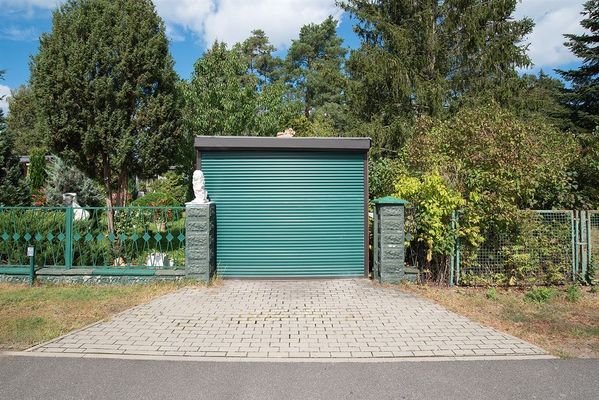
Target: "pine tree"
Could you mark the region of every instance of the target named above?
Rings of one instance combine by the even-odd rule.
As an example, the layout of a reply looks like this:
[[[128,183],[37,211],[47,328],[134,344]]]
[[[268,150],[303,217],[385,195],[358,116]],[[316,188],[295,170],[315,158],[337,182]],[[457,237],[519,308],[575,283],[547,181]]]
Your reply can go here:
[[[259,90],[265,86],[276,81],[280,78],[282,65],[282,60],[274,55],[276,49],[271,43],[263,30],[258,29],[253,31],[250,37],[241,43],[237,44],[234,49],[242,54],[247,63],[250,76],[255,76],[258,80]]]
[[[317,108],[329,103],[338,104],[342,102],[343,97],[346,86],[346,79],[342,71],[345,60],[346,51],[342,46],[343,40],[336,34],[337,21],[330,16],[320,24],[310,24],[302,27],[298,39],[292,41],[286,60],[286,79],[292,88],[297,92],[297,96],[303,104],[303,111],[305,118],[310,118]]]
[[[570,34],[564,35],[568,40],[565,44],[576,56],[582,60],[582,64],[579,68],[566,71],[561,69],[557,71],[564,80],[571,83],[572,87],[566,93],[564,97],[565,104],[573,111],[571,117],[576,125],[588,132],[593,131],[599,124],[599,48],[597,44],[599,40],[599,0],[589,0],[584,5],[583,18],[580,24],[588,31],[580,35]]]

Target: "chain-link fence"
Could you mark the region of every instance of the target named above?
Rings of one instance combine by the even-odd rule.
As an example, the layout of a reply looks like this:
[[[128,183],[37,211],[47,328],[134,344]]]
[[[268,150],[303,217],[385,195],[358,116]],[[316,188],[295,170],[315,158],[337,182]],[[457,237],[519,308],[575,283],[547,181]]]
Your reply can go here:
[[[460,246],[456,256],[456,281],[465,285],[490,284],[553,284],[562,283],[572,279],[576,269],[576,257],[575,253],[576,243],[575,216],[574,211],[555,211],[522,211],[509,226],[489,228],[483,235],[485,240],[479,247]]]

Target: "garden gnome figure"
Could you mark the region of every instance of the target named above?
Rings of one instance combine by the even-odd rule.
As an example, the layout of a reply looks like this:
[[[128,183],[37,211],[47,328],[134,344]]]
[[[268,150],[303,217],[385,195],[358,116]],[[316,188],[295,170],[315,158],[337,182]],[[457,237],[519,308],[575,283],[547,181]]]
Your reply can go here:
[[[195,199],[187,204],[205,204],[209,202],[207,192],[205,188],[205,180],[203,172],[199,170],[194,171],[192,180]]]

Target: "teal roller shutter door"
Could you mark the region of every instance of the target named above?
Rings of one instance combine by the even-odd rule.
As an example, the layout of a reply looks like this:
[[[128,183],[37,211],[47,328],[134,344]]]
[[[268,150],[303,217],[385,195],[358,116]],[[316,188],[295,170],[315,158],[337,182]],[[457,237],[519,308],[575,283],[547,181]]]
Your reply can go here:
[[[363,276],[365,259],[364,192],[364,155],[355,153],[301,152],[211,151],[201,153],[201,168],[205,174],[206,186],[210,199],[216,203],[217,217],[217,261],[218,275],[226,277],[307,277],[330,276]]]

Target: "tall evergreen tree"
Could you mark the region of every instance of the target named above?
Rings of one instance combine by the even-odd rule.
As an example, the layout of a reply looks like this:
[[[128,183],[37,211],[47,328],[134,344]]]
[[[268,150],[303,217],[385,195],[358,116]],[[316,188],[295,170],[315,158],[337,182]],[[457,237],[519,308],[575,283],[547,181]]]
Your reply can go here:
[[[31,82],[37,103],[49,132],[49,144],[51,149],[78,167],[88,175],[103,184],[107,193],[107,205],[124,205],[127,198],[129,176],[151,177],[168,169],[180,141],[180,114],[176,88],[177,78],[168,46],[164,24],[158,15],[151,0],[69,0],[53,13],[52,31],[41,37],[39,54],[33,57]]]
[[[241,43],[237,44],[234,49],[240,52],[246,61],[250,75],[255,76],[258,80],[259,89],[261,89],[266,85],[274,82],[279,79],[281,74],[282,60],[274,55],[276,49],[271,43],[263,30],[258,29],[253,31],[250,37]]]
[[[593,131],[599,124],[599,48],[597,44],[599,40],[599,0],[589,0],[584,5],[583,18],[580,24],[588,31],[580,35],[570,34],[564,35],[568,40],[565,44],[576,56],[582,60],[582,65],[576,69],[568,70],[557,70],[563,79],[571,83],[572,87],[566,93],[564,97],[565,103],[572,111],[572,118],[577,125],[588,132]]]
[[[0,108],[0,206],[18,206],[29,205],[30,201],[29,190],[22,176],[19,164],[19,158],[13,153],[14,147],[13,138],[7,128],[3,110]],[[3,80],[4,71],[0,71],[0,80]]]
[[[477,97],[490,92],[500,103],[510,97],[518,77],[516,68],[528,66],[530,61],[526,54],[526,46],[521,43],[524,37],[531,32],[533,25],[531,19],[515,20],[511,18],[518,0],[341,0],[339,5],[358,19],[355,29],[362,42],[361,47],[351,53],[347,66],[351,81],[349,95],[353,111],[366,122],[374,121],[390,131],[380,144],[398,147],[417,116],[440,116],[451,110],[453,105],[468,97]]]
[[[17,89],[9,100],[9,105],[11,111],[7,118],[7,123],[8,129],[12,132],[15,143],[15,150],[17,154],[24,155],[29,155],[32,148],[47,148],[48,132],[36,103],[34,94],[30,86],[26,85]]]
[[[337,21],[330,17],[320,24],[310,24],[302,27],[298,39],[292,41],[286,60],[286,72],[287,80],[293,89],[297,91],[298,97],[303,104],[304,117],[309,118],[317,108],[329,103],[338,104],[342,102],[346,84],[346,79],[342,71],[345,60],[346,51],[342,46],[343,40],[336,34]]]

